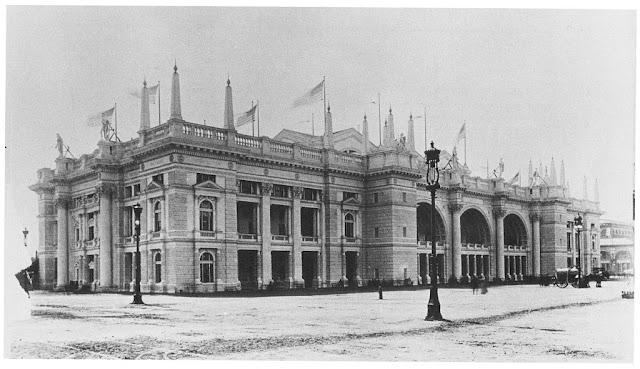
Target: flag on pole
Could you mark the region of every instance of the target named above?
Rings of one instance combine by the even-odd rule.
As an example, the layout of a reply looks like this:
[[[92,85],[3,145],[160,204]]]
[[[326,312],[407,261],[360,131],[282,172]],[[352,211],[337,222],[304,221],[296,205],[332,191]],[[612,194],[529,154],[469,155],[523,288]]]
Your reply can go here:
[[[154,104],[155,106],[159,84],[156,84],[158,85],[148,88],[149,98],[150,104]]]
[[[90,126],[98,126],[104,124],[110,124],[111,121],[113,117],[115,109],[115,107],[105,111],[89,116],[87,120],[87,124]]]
[[[520,170],[509,182],[510,185],[514,185],[518,180],[519,182],[520,176]]]
[[[253,122],[255,118],[256,110],[258,105],[254,105],[251,109],[240,115],[237,119],[236,127],[239,127]]]
[[[464,123],[459,132],[456,142],[456,146],[463,138],[466,139],[466,123]]]
[[[293,102],[292,108],[296,108],[302,106],[311,104],[318,101],[322,100],[324,84],[324,80],[317,85],[313,88],[307,93]]]

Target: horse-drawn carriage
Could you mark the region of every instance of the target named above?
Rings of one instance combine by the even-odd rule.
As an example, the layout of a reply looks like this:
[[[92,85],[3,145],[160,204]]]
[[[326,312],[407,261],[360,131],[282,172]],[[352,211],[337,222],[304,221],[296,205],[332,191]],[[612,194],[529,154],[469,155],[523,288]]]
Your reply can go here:
[[[555,278],[554,285],[561,288],[566,288],[570,284],[576,288],[580,288],[589,287],[589,283],[592,281],[596,281],[596,287],[601,287],[601,282],[609,275],[604,275],[602,271],[598,271],[594,274],[590,274],[583,276],[579,281],[578,274],[578,268],[561,268],[556,270],[554,280]]]

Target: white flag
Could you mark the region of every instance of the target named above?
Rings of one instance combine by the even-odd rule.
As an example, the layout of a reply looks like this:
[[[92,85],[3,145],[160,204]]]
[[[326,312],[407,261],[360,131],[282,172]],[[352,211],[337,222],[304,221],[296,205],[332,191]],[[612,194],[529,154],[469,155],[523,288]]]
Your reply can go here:
[[[307,93],[294,101],[292,108],[296,108],[302,106],[311,104],[318,101],[322,100],[324,85],[324,80],[313,88]]]
[[[513,185],[519,180],[520,176],[520,172],[518,172],[509,182],[510,185]]]
[[[159,83],[158,85],[148,88],[149,99],[150,103],[155,105],[156,101],[157,94],[159,86]]]
[[[254,122],[256,110],[258,105],[255,105],[249,110],[244,113],[237,118],[236,127],[238,127]]]
[[[99,126],[103,124],[110,124],[112,118],[114,114],[115,108],[115,107],[105,111],[89,116],[87,120],[87,124],[94,127]]]

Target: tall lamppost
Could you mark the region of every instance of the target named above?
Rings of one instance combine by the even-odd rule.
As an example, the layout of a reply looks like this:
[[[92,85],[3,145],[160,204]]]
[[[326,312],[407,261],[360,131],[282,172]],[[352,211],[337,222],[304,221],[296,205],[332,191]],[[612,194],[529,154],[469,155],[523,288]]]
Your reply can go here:
[[[135,254],[136,262],[135,279],[136,277],[135,286],[135,292],[134,297],[133,304],[144,304],[142,298],[140,290],[141,270],[140,251],[139,247],[140,239],[140,217],[142,210],[141,204],[137,203],[133,208],[135,215],[135,226],[136,248],[136,252]]]
[[[436,236],[434,224],[435,214],[435,198],[436,190],[440,188],[439,181],[439,171],[438,166],[440,151],[434,147],[434,143],[431,141],[431,148],[425,151],[427,170],[426,181],[427,185],[426,188],[431,191],[431,216],[430,223],[431,235],[432,257],[430,296],[428,304],[428,311],[425,320],[431,321],[434,320],[444,320],[440,311],[440,304],[438,296],[437,281],[437,261]]]
[[[581,257],[580,234],[583,226],[582,225],[582,217],[578,214],[574,219],[574,228],[576,231],[578,235],[577,243],[578,257],[577,265],[578,273],[578,288],[582,288],[583,287],[582,282],[582,278],[581,273],[582,275],[581,264]]]

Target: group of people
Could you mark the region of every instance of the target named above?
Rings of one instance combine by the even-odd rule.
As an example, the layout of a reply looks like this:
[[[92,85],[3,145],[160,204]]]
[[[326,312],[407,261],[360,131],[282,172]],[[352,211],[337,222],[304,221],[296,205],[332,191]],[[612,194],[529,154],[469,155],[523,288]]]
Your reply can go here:
[[[475,275],[471,277],[470,284],[474,295],[479,289],[481,294],[485,294],[488,292],[487,285],[487,281],[482,276],[479,278]]]

